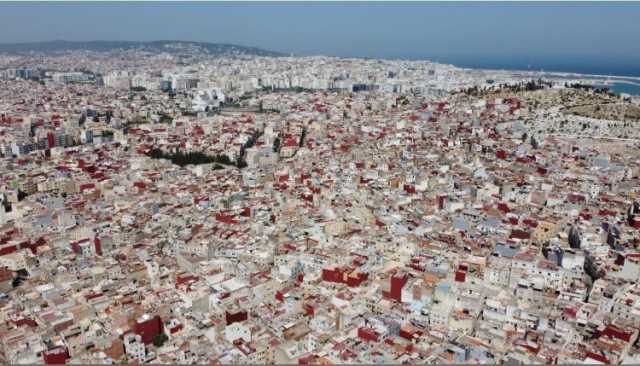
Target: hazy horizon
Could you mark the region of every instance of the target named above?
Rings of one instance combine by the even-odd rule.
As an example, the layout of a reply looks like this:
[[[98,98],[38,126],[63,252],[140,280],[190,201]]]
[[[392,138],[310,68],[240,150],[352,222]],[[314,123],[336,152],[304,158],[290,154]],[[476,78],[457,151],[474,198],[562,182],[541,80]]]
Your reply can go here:
[[[508,68],[628,75],[640,75],[640,46],[636,40],[640,30],[640,3],[489,3],[485,2],[447,3],[401,3],[397,2],[353,3],[244,2],[240,3],[183,2],[95,2],[28,3],[10,2],[0,4],[1,43],[19,43],[57,40],[80,41],[107,40],[137,41],[176,40],[234,44],[299,55],[317,55],[398,59],[424,59],[455,64],[463,67]]]

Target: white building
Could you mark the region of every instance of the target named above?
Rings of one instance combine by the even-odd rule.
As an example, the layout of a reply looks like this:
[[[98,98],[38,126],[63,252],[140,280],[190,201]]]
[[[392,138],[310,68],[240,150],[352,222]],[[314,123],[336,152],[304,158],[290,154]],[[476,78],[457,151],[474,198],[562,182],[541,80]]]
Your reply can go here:
[[[224,336],[227,341],[231,343],[238,339],[242,339],[243,341],[248,343],[251,342],[251,332],[250,328],[246,325],[239,322],[237,322],[227,326],[224,330]]]
[[[146,351],[145,346],[140,335],[129,333],[124,336],[124,345],[125,351],[129,360],[135,360],[141,363],[145,362],[146,356]]]

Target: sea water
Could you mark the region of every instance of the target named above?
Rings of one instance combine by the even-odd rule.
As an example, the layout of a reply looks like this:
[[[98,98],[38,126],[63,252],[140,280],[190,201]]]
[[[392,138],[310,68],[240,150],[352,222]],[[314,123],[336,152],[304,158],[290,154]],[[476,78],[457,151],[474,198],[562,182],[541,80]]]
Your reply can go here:
[[[619,94],[624,93],[636,96],[640,96],[640,85],[636,84],[622,83],[611,83],[609,86],[610,90],[614,93]]]

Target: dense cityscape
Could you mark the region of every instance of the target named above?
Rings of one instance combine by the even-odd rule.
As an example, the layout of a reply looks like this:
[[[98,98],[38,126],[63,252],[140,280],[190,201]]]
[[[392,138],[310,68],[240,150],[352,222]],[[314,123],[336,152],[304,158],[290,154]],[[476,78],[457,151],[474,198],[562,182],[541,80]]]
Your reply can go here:
[[[166,42],[152,49],[137,45],[103,50],[75,49],[57,52],[20,52],[0,55],[0,362],[14,364],[217,363],[232,364],[480,363],[611,364],[640,362],[640,196],[640,97],[609,91],[610,78],[528,71],[474,70],[425,61],[289,56],[248,48],[213,48],[187,42]]]

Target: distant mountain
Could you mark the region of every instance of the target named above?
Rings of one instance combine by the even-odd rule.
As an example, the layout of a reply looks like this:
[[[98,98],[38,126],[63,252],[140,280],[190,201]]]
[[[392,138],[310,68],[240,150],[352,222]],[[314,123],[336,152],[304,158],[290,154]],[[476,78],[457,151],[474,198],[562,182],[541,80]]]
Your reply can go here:
[[[15,54],[22,54],[34,52],[39,53],[54,53],[84,50],[98,52],[109,52],[121,50],[141,50],[154,53],[166,52],[176,54],[182,54],[201,53],[213,55],[245,55],[268,56],[283,56],[284,54],[259,48],[242,46],[230,44],[222,44],[202,42],[160,40],[156,41],[75,41],[54,40],[50,41],[26,43],[0,44],[0,53]]]

